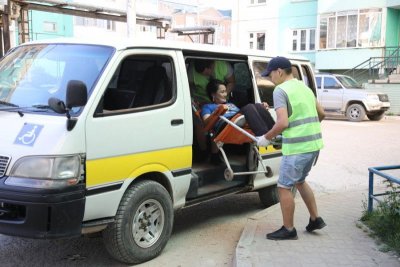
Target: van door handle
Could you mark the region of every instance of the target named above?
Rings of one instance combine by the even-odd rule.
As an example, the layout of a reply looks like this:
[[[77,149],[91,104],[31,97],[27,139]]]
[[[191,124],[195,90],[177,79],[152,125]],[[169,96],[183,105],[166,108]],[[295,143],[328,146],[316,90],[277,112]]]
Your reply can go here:
[[[183,124],[183,119],[174,119],[172,120],[171,121],[171,126],[176,126],[182,124]]]
[[[328,90],[324,89],[323,92],[328,92]]]

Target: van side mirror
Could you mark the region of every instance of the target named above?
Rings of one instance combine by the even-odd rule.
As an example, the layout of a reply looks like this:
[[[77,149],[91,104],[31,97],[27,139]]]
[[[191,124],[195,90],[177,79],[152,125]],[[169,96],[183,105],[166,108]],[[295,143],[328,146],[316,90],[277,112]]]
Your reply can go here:
[[[74,107],[80,107],[86,105],[87,101],[87,89],[86,85],[82,81],[76,80],[70,80],[67,85],[66,100],[66,108],[70,109]]]
[[[65,114],[66,112],[66,108],[65,103],[61,100],[57,98],[52,97],[48,99],[48,104],[50,108],[54,111],[59,114]]]
[[[67,118],[67,130],[70,131],[73,129],[77,121],[76,117],[71,119],[70,110],[75,107],[80,107],[86,105],[87,101],[87,88],[85,84],[81,81],[77,80],[70,80],[67,85],[66,98],[66,103],[59,99],[53,97],[49,98],[48,103],[51,109],[57,113],[62,114],[66,114]]]

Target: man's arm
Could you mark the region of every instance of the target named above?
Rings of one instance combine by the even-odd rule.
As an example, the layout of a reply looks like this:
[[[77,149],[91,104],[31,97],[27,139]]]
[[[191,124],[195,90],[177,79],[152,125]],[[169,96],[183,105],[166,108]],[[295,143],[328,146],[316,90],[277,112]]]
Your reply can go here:
[[[276,122],[272,128],[271,130],[270,130],[264,135],[267,140],[271,140],[275,137],[280,134],[287,128],[289,124],[288,119],[288,113],[286,108],[282,107],[276,109],[276,113],[277,117]]]
[[[319,121],[321,122],[325,117],[325,113],[323,108],[318,102],[316,98],[316,107],[318,115]]]

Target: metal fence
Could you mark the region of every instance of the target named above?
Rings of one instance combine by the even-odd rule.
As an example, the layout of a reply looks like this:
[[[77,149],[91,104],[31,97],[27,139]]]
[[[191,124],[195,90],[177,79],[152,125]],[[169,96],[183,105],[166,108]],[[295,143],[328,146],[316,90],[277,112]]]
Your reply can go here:
[[[385,173],[381,171],[400,169],[400,165],[397,165],[393,166],[388,166],[374,167],[368,168],[369,172],[369,183],[368,204],[368,212],[372,212],[373,208],[373,200],[375,200],[381,203],[381,199],[379,197],[390,194],[392,192],[389,192],[374,194],[374,174],[375,174],[391,182],[398,184],[400,184],[400,179],[388,174]],[[396,192],[396,193],[400,193],[400,192]]]

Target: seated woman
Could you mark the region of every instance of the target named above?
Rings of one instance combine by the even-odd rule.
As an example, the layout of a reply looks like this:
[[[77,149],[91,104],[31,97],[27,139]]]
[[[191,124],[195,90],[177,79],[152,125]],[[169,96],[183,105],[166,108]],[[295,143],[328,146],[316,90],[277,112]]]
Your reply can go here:
[[[233,117],[237,113],[241,110],[232,103],[227,103],[226,98],[227,100],[227,90],[225,85],[222,81],[218,80],[211,80],[207,86],[207,92],[208,96],[213,103],[203,104],[201,111],[201,115],[202,119],[206,122],[213,112],[217,109],[219,105],[224,104],[228,110],[222,115],[226,118],[229,119]],[[223,124],[223,120],[219,120],[216,124],[214,128],[216,130]]]
[[[228,109],[223,116],[229,119],[239,112],[243,114],[250,128],[254,133],[257,136],[261,135],[273,127],[275,122],[264,104],[260,103],[253,104],[253,103],[248,104],[240,109],[232,103],[226,103],[227,93],[227,89],[223,82],[218,80],[211,80],[207,86],[207,93],[212,103],[202,105],[201,116],[205,122],[218,107],[221,104],[225,105]],[[218,149],[214,144],[211,149],[211,163],[219,163]],[[218,131],[224,124],[224,120],[219,120],[214,127],[214,131]]]

